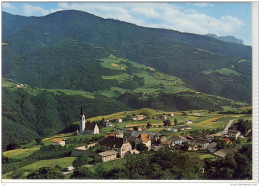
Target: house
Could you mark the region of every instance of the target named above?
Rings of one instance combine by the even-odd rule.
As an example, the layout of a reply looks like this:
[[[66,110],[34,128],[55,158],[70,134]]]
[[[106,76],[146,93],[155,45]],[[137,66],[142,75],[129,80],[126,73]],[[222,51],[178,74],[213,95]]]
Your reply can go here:
[[[213,153],[217,151],[217,143],[213,142],[211,143],[207,146],[207,150],[211,153]]]
[[[188,151],[198,151],[198,147],[194,144],[190,144],[188,148]]]
[[[162,118],[164,120],[168,119],[167,118],[167,116],[166,115],[162,115],[161,119]]]
[[[117,152],[114,150],[108,150],[110,151],[101,152],[95,155],[95,161],[98,162],[105,162],[113,160],[115,160],[117,156]]]
[[[202,138],[198,138],[195,142],[195,145],[200,149],[206,149],[209,144],[210,143],[206,140]]]
[[[135,120],[133,121],[138,120],[142,120],[146,118],[146,116],[142,115],[136,115],[138,116],[133,116],[132,115],[131,120]]]
[[[86,144],[86,149],[88,149],[92,147],[93,147],[99,143],[97,142],[90,142],[87,146]]]
[[[182,145],[183,142],[188,142],[188,141],[185,137],[179,136],[172,136],[168,141],[170,142],[171,146],[175,146],[176,144],[181,145]]]
[[[57,138],[52,140],[52,144],[55,145],[65,146],[65,140],[59,139]]]
[[[73,148],[71,154],[72,157],[78,157],[81,153],[85,153],[87,156],[91,157],[95,157],[96,153],[95,151],[91,151],[87,149],[85,145],[83,146],[81,146]]]
[[[224,148],[226,149],[221,149],[215,152],[214,155],[216,159],[220,159],[225,158],[226,155],[229,154],[234,155],[235,151],[234,149]]]
[[[173,146],[171,146],[169,147],[173,150],[180,150],[182,146],[183,145],[177,144]]]
[[[121,118],[117,118],[119,119],[116,119],[117,124],[118,123],[122,123],[122,119]]]
[[[211,135],[215,138],[213,139],[217,138],[219,139],[224,135],[221,133],[216,133]]]
[[[191,124],[194,123],[190,120],[185,120],[185,124]]]
[[[141,134],[148,134],[151,138],[156,136],[158,133],[152,132],[136,131],[135,131],[133,132],[132,132],[131,136],[137,137]]]
[[[232,144],[232,141],[231,140],[226,138],[222,138],[222,141],[224,141],[228,144]]]
[[[151,140],[149,135],[144,133],[142,134],[141,134],[136,138],[135,143],[136,145],[140,143],[145,144],[149,151],[151,147]]]
[[[122,158],[123,157],[131,152],[132,148],[131,144],[126,140],[125,139],[113,136],[108,136],[107,138],[103,139],[100,143],[100,148],[103,152],[106,151],[110,150],[114,150],[116,151],[118,156]]]
[[[187,139],[190,144],[194,144],[194,143],[196,140],[192,137],[187,135],[186,137],[185,135],[186,141]]]
[[[230,138],[235,138],[236,140],[241,133],[239,132],[241,131],[234,130],[229,130],[228,133]]]
[[[87,123],[85,127],[85,129],[84,133],[87,134],[99,134],[99,126],[98,128],[97,124],[93,123]]]
[[[112,123],[108,121],[107,123],[106,121],[106,127],[112,127],[114,125]]]
[[[214,136],[207,133],[202,133],[198,136],[200,136],[200,138],[202,138],[208,141],[208,142],[212,142],[214,140]]]
[[[104,138],[106,138],[110,136],[114,136],[116,135],[111,133],[104,136]]]
[[[166,136],[164,135],[163,134],[160,138],[160,143],[164,144],[167,140]]]
[[[170,117],[174,117],[174,113],[170,113],[168,114]]]
[[[139,152],[137,149],[132,149],[131,152],[131,154],[140,154],[140,150]]]
[[[117,131],[116,133],[115,131],[115,137],[123,138],[124,135],[123,132],[121,132]]]

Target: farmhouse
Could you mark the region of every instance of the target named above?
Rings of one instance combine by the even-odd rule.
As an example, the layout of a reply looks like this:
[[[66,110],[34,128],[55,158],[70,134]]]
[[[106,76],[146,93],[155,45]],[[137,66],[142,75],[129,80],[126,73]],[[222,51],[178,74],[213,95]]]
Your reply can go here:
[[[115,150],[117,152],[118,156],[122,158],[123,157],[127,154],[132,150],[131,144],[125,140],[125,139],[113,136],[108,136],[107,138],[103,139],[100,143],[100,147],[102,151],[113,150]]]
[[[190,120],[185,120],[185,124],[192,124],[192,121]]]
[[[179,136],[173,136],[168,140],[171,144],[171,146],[180,145],[182,145],[183,142],[188,142],[188,141],[185,137]]]
[[[52,144],[55,145],[65,146],[65,140],[59,139],[55,138],[57,139],[53,139],[52,142]]]
[[[142,120],[146,118],[146,116],[142,115],[136,115],[138,116],[133,116],[132,115],[131,120],[135,120],[133,121],[138,120],[138,121]]]
[[[211,153],[215,153],[213,152],[217,151],[217,143],[213,142],[211,143],[207,146],[207,150]]]
[[[230,138],[235,138],[236,140],[241,133],[239,132],[241,131],[234,130],[229,130],[228,133]]]
[[[114,125],[112,123],[108,121],[107,123],[106,121],[106,127],[112,127]]]
[[[90,157],[94,157],[96,153],[96,152],[88,150],[86,147],[87,146],[78,146],[80,147],[73,148],[72,153],[71,151],[71,156],[74,157],[78,157],[81,153],[85,153],[86,155]]]
[[[143,143],[148,149],[149,151],[151,147],[151,140],[149,135],[147,134],[140,134],[136,139],[135,141],[136,145],[140,143]]]
[[[206,149],[209,144],[208,141],[202,138],[199,138],[195,141],[195,145],[201,149]]]
[[[220,159],[225,158],[226,155],[229,154],[234,155],[235,151],[236,150],[232,149],[224,148],[226,149],[221,149],[215,152],[214,154],[216,159]]]
[[[121,118],[117,118],[119,119],[116,119],[117,124],[118,123],[122,123],[122,119]]]
[[[151,137],[155,137],[158,133],[152,132],[145,132],[139,131],[135,131],[130,135],[136,137],[137,137],[141,134],[147,134]]]
[[[161,119],[162,118],[164,120],[168,119],[167,118],[167,116],[166,115],[162,115]]]
[[[117,156],[117,152],[114,150],[108,150],[110,151],[101,152],[95,155],[95,158],[96,162],[105,162],[113,160],[115,160]]]

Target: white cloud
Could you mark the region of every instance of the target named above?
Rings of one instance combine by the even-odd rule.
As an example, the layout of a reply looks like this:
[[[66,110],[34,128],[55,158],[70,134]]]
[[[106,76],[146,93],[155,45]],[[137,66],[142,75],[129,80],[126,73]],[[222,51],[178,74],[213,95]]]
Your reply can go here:
[[[5,2],[3,2],[2,5],[3,8],[14,9],[18,9],[16,7],[9,3]]]
[[[41,15],[42,16],[46,15],[50,13],[50,11],[41,7],[32,6],[28,4],[23,4],[22,8],[25,16],[37,16]]]
[[[195,6],[204,8],[205,7],[214,7],[214,5],[210,3],[189,3]]]

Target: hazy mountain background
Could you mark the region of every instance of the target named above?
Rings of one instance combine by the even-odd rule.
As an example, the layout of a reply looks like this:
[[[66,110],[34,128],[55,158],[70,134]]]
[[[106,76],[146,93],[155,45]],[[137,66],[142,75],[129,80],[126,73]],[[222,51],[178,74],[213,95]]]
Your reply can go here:
[[[228,42],[241,44],[245,44],[244,43],[242,39],[239,39],[233,36],[218,36],[214,34],[206,34],[206,36],[213,37],[213,38]]]

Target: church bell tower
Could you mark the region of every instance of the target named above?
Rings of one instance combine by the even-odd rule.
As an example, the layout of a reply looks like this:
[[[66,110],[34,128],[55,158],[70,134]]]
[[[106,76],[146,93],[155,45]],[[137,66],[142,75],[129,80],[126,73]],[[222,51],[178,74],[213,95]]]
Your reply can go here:
[[[79,125],[80,131],[79,129],[80,134],[83,134],[85,129],[85,117],[82,105],[81,107],[80,120],[80,127]]]

